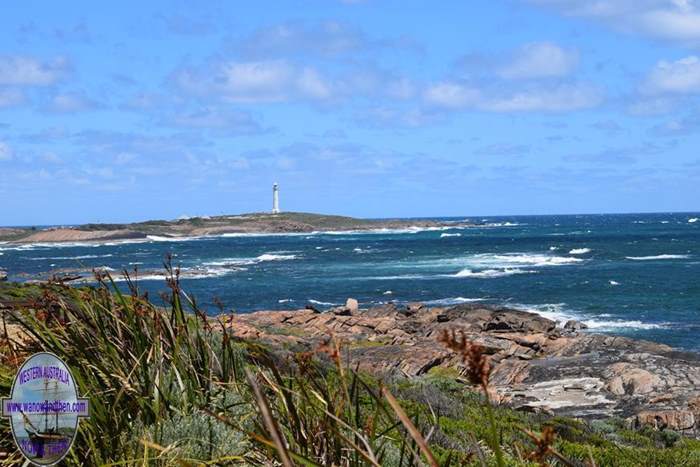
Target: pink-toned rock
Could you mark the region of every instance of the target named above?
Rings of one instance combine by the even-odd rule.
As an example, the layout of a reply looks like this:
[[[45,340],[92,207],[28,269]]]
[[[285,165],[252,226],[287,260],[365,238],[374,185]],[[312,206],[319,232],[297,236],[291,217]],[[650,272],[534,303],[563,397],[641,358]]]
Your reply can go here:
[[[359,309],[359,305],[357,300],[353,298],[348,298],[346,302],[345,307],[352,315],[357,314],[357,313]]]
[[[525,410],[549,410],[567,415],[636,417],[641,409],[640,423],[659,423],[681,428],[700,419],[700,358],[691,354],[683,354],[663,345],[621,337],[598,335],[586,332],[562,333],[551,320],[523,311],[490,307],[479,304],[466,304],[448,308],[429,308],[422,304],[411,304],[412,313],[392,303],[364,310],[351,299],[344,305],[319,314],[311,310],[261,312],[235,315],[227,325],[240,337],[263,339],[273,344],[292,343],[314,349],[331,334],[346,345],[350,363],[366,371],[395,374],[408,377],[420,376],[436,366],[464,371],[462,357],[446,349],[437,339],[447,330],[482,346],[491,363],[490,385],[495,397]],[[643,415],[653,407],[655,415]]]
[[[663,411],[643,411],[637,414],[634,419],[634,423],[636,427],[647,426],[651,426],[658,429],[669,429],[677,431],[684,431],[693,429],[696,421],[694,414],[688,410],[667,410]]]
[[[663,382],[658,376],[642,368],[636,368],[627,363],[616,363],[608,367],[609,371],[614,375],[608,384],[608,389],[613,393],[618,395],[629,394],[650,394],[661,386]]]

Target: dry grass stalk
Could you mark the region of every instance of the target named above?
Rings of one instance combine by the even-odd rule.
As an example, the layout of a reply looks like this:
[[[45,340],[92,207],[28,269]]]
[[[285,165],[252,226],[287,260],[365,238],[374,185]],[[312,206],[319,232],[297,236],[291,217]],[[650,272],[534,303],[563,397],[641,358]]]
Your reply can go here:
[[[443,330],[442,334],[438,337],[438,341],[442,343],[448,348],[461,355],[463,363],[465,364],[467,371],[466,375],[469,381],[473,384],[482,387],[487,397],[489,396],[488,391],[488,385],[490,373],[490,364],[482,346],[469,340],[464,332],[460,330],[459,334],[454,330]]]
[[[526,459],[537,462],[541,466],[547,466],[547,457],[551,456],[555,457],[564,465],[573,467],[575,465],[563,456],[553,447],[556,435],[552,427],[548,426],[545,426],[542,431],[541,436],[537,436],[529,430],[523,430],[533,442],[535,449],[525,456]]]
[[[268,403],[257,382],[253,374],[246,368],[246,376],[249,383],[253,390],[257,405],[260,410],[267,429],[274,443],[280,457],[280,460],[285,467],[291,467],[294,465],[291,460],[287,451],[286,445],[282,435],[277,426],[272,416]]]

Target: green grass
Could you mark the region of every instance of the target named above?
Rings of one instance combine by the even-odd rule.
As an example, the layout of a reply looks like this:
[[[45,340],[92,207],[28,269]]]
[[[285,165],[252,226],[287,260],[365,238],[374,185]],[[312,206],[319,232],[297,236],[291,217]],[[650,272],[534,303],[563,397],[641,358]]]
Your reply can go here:
[[[170,293],[165,307],[155,305],[133,289],[127,294],[122,293],[107,279],[96,288],[0,285],[0,297],[35,299],[33,307],[13,312],[12,321],[19,323],[32,338],[26,342],[0,342],[0,394],[7,395],[20,359],[11,357],[46,349],[62,357],[71,368],[82,395],[90,398],[91,418],[82,421],[73,450],[64,463],[68,465],[329,465],[348,466],[371,465],[498,465],[494,447],[502,452],[502,465],[538,465],[526,457],[536,449],[525,428],[537,438],[550,427],[556,435],[551,447],[577,466],[592,459],[596,465],[700,465],[700,443],[668,432],[628,430],[622,421],[613,419],[591,423],[566,418],[537,416],[487,404],[482,395],[467,390],[456,371],[435,369],[423,378],[386,380],[354,371],[345,364],[346,350],[333,341],[312,352],[293,352],[237,339],[220,323],[201,314],[194,300],[180,289],[177,272],[169,268]],[[20,460],[11,440],[7,420],[0,421],[0,450],[11,454],[3,463],[10,465]],[[492,409],[497,444],[493,445],[493,431],[488,419]],[[562,464],[549,454],[544,461]]]

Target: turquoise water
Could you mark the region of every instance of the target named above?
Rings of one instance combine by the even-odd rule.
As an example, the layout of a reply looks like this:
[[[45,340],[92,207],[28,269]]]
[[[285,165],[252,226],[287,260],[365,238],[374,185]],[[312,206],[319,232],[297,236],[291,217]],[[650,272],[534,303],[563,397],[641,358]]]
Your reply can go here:
[[[700,350],[700,219],[700,214],[674,213],[666,214],[494,217],[468,219],[480,227],[347,233],[246,236],[223,236],[170,241],[155,236],[146,242],[54,246],[50,245],[14,246],[0,243],[0,267],[9,270],[11,280],[26,280],[56,269],[135,268],[146,271],[138,285],[153,297],[166,288],[161,278],[150,273],[162,267],[163,257],[170,252],[183,271],[183,287],[213,314],[215,297],[237,311],[299,308],[309,303],[322,307],[343,303],[347,297],[355,297],[364,305],[395,301],[421,301],[443,305],[476,301],[522,307],[556,319],[577,318],[587,323],[592,330],[652,340],[691,350]]]

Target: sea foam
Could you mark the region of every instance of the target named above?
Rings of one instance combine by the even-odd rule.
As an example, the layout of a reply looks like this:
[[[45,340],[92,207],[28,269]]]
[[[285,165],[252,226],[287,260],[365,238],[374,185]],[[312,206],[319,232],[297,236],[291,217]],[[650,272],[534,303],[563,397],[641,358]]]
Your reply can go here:
[[[561,325],[569,320],[577,320],[587,325],[589,329],[600,331],[612,331],[622,329],[632,329],[645,330],[665,328],[669,325],[666,323],[650,323],[637,320],[611,319],[601,319],[584,316],[571,310],[567,309],[565,304],[560,303],[554,304],[529,305],[517,304],[512,305],[515,309],[520,309],[534,313],[557,322]],[[609,315],[604,316],[609,318]]]

